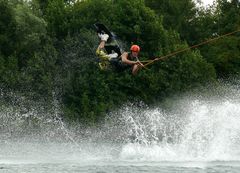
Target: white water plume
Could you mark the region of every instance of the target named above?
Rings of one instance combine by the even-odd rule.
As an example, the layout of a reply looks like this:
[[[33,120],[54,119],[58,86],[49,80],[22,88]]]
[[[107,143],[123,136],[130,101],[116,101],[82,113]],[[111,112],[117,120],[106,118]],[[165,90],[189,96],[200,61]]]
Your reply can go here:
[[[128,105],[117,111],[109,114],[103,123],[96,127],[91,127],[83,129],[81,125],[67,126],[61,119],[61,112],[56,105],[52,111],[42,110],[40,106],[33,106],[24,111],[24,105],[1,105],[0,120],[0,163],[4,163],[20,161],[33,163],[52,162],[69,162],[71,161],[83,163],[88,162],[95,163],[99,161],[115,160],[122,161],[169,161],[173,162],[190,161],[240,161],[240,95],[238,87],[228,88],[215,97],[209,96],[205,98],[202,96],[187,96],[170,102],[171,108],[165,108],[160,104],[158,107],[150,108],[144,105],[140,106]]]
[[[58,102],[54,100],[51,104],[51,106],[47,105],[50,103],[45,103],[41,101],[37,102],[32,100],[27,100],[24,96],[20,96],[16,94],[12,93],[1,93],[0,114],[0,141],[2,142],[11,140],[15,141],[36,142],[40,141],[41,142],[53,141],[68,142],[70,141],[73,142],[72,135],[61,118],[61,111]],[[2,100],[12,100],[9,102],[5,102]]]
[[[177,161],[206,160],[240,160],[240,98],[237,101],[229,100],[205,101],[196,99],[186,101],[191,104],[183,105],[186,109],[183,114],[179,113],[177,114],[167,113],[160,110],[162,109],[147,110],[143,111],[139,114],[132,114],[132,109],[126,109],[122,117],[128,125],[124,127],[128,127],[129,134],[133,134],[135,135],[131,143],[124,145],[120,156],[124,159],[157,160]]]

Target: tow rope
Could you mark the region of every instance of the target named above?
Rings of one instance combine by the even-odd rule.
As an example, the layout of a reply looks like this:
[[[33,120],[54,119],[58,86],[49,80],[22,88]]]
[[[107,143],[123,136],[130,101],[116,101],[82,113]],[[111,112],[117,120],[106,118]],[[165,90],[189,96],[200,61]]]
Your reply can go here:
[[[144,66],[145,67],[155,62],[160,60],[164,60],[170,57],[186,51],[192,49],[196,48],[205,44],[207,44],[214,41],[227,36],[232,35],[238,32],[240,32],[240,29],[223,35],[221,35],[218,37],[211,39],[208,40],[192,46],[181,50],[176,51],[161,57],[156,57],[155,59],[151,60],[143,61],[140,62],[145,63]]]

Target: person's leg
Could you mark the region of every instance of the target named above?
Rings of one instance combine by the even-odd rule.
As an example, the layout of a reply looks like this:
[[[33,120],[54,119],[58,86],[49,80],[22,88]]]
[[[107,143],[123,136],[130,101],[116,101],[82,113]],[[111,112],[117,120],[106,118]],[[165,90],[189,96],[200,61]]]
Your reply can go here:
[[[109,60],[109,56],[102,50],[98,49],[96,51],[96,55],[98,56],[100,60],[105,61]]]
[[[103,50],[97,49],[96,52],[96,54],[99,58],[100,59],[99,66],[101,70],[107,70],[109,65],[109,57]]]
[[[137,64],[135,64],[134,66],[133,64],[132,70],[132,74],[135,75],[136,75],[139,70],[140,68],[141,70],[141,66]]]

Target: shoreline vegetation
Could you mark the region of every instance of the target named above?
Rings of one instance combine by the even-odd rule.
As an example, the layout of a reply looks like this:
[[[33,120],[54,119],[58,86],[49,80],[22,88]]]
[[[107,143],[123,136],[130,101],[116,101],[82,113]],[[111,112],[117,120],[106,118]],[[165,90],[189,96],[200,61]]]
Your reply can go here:
[[[54,101],[58,100],[61,104],[63,112],[61,116],[71,122],[79,122],[89,125],[93,125],[102,120],[107,113],[129,102],[141,102],[151,106],[168,98],[188,91],[205,90],[210,85],[219,86],[222,81],[239,78],[240,68],[240,32],[200,47],[174,56],[163,61],[159,61],[148,66],[149,70],[142,69],[137,76],[132,76],[129,71],[118,73],[111,71],[104,72],[99,70],[95,53],[99,40],[91,25],[97,22],[103,23],[117,35],[123,47],[127,52],[131,44],[137,44],[141,46],[140,60],[150,60],[199,43],[236,30],[240,29],[240,2],[236,0],[221,0],[207,8],[201,8],[191,0],[175,0],[171,1],[165,0],[89,0],[78,1],[52,0],[45,1],[37,0],[28,1],[14,0],[0,0],[0,81],[1,93],[9,92],[19,93],[33,102],[43,102],[50,106],[54,106]],[[10,95],[4,98],[6,102],[15,104]]]

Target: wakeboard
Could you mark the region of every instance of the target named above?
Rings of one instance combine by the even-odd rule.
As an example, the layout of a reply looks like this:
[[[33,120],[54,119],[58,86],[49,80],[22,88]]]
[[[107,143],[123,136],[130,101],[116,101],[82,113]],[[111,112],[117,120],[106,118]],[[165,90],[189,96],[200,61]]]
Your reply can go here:
[[[104,24],[99,23],[95,23],[94,26],[95,29],[97,33],[103,34],[107,34],[109,35],[109,39],[107,41],[105,45],[105,49],[108,54],[115,53],[117,53],[119,57],[120,55],[121,57],[122,51],[122,50],[119,45],[116,38],[116,35],[109,30]]]

